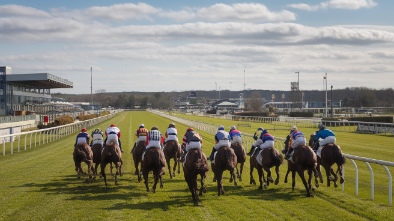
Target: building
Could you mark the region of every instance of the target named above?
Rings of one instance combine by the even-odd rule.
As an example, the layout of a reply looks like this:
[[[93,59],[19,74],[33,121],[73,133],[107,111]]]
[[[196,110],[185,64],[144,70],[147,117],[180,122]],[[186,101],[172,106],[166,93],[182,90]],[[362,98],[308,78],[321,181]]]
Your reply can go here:
[[[17,74],[11,74],[11,68],[3,66],[0,69],[0,115],[14,115],[15,111],[26,111],[44,113],[53,109],[56,107],[51,102],[52,96],[51,98],[50,89],[63,88],[72,88],[73,84],[72,82],[48,73]]]

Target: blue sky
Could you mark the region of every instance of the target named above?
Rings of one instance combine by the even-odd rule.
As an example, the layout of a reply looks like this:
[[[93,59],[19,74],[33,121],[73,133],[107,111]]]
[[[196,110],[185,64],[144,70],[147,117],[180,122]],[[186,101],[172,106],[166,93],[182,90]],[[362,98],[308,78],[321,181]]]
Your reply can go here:
[[[378,89],[393,87],[394,77],[394,37],[393,14],[390,10],[394,5],[392,1],[363,0],[289,1],[229,1],[219,2],[202,0],[164,1],[106,1],[102,0],[38,1],[0,0],[0,66],[10,66],[13,74],[47,72],[74,82],[74,89],[56,89],[51,92],[72,93],[90,93],[90,67],[93,67],[93,91],[104,90],[108,92],[141,91],[230,90],[244,90],[244,76],[247,89],[290,90],[290,82],[296,82],[299,73],[301,90],[323,90],[323,74],[328,73],[328,83],[336,89],[350,87],[366,87]]]

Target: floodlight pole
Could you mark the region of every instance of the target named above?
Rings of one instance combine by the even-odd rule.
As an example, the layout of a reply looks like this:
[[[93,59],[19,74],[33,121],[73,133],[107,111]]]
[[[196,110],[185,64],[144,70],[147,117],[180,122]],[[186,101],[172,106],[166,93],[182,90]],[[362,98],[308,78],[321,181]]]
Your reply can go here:
[[[93,106],[93,100],[92,87],[92,66],[91,68],[91,105],[92,111],[94,109]]]

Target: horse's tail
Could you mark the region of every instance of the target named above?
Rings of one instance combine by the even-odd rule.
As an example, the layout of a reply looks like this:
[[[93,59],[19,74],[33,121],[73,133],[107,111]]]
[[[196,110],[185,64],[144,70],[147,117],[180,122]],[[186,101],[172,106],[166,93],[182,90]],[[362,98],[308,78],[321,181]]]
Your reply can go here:
[[[86,153],[81,146],[76,146],[74,150],[74,159],[77,161],[84,161],[85,158],[86,160],[87,155],[86,157]]]
[[[334,158],[335,162],[339,165],[343,165],[346,161],[346,159],[341,150],[339,146],[340,145],[334,145],[333,154],[334,152]]]
[[[225,151],[226,167],[229,168],[234,168],[236,164],[236,157],[235,152],[234,154],[231,148],[228,149],[230,150]]]
[[[276,151],[275,150],[273,147],[270,152],[271,154],[272,160],[273,158],[274,165],[276,165],[277,166],[282,164],[283,162],[283,156]]]

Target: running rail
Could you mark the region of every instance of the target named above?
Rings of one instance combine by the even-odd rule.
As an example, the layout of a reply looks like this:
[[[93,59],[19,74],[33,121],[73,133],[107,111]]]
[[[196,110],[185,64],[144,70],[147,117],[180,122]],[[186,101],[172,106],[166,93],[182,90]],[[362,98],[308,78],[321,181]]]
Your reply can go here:
[[[357,165],[354,161],[360,161],[365,162],[370,172],[371,194],[371,199],[374,200],[374,174],[370,163],[378,164],[382,166],[386,172],[388,177],[388,193],[389,203],[388,201],[389,206],[392,206],[392,177],[390,172],[387,166],[394,167],[394,162],[385,161],[368,158],[350,155],[348,154],[344,154],[345,157],[350,160],[350,161],[354,167],[355,171],[355,195],[358,196],[358,169]],[[213,135],[216,134],[217,129],[218,125],[209,124],[192,120],[189,120],[170,115],[160,111],[154,110],[150,110],[149,112],[156,114],[163,117],[180,123],[189,126],[193,127]],[[247,150],[254,142],[253,138],[251,134],[243,134],[245,139],[243,139],[243,143]],[[284,146],[283,142],[275,142],[275,148],[282,149]],[[275,137],[276,140],[284,141],[286,139],[282,138]],[[343,176],[345,176],[344,165],[342,168]],[[344,191],[344,183],[342,183],[342,191]]]

